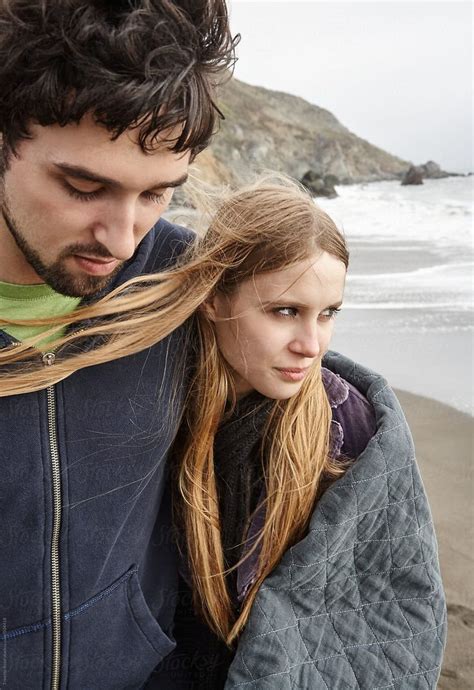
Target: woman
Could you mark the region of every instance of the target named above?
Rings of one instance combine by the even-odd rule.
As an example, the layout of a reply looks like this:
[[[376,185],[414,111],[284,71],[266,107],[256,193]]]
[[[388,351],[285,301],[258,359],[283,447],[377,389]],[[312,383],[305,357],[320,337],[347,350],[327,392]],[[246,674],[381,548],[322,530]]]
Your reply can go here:
[[[435,687],[443,645],[444,607],[429,514],[414,462],[410,435],[395,397],[380,377],[334,354],[321,366],[342,300],[348,256],[343,238],[329,217],[298,189],[270,185],[242,191],[221,207],[206,238],[213,245],[226,234],[235,235],[242,254],[228,266],[197,314],[199,340],[196,370],[179,450],[179,522],[185,535],[188,568],[184,575],[194,594],[194,608],[186,582],[182,582],[176,627],[177,647],[156,678],[156,687],[190,688],[276,687],[327,688],[351,687],[372,688],[406,682],[408,687]],[[195,608],[206,627],[192,616]],[[232,645],[228,651],[218,639]]]
[[[155,677],[155,687],[250,688],[436,688],[444,642],[445,610],[430,513],[414,459],[412,440],[396,399],[382,378],[338,355],[326,356],[335,316],[341,305],[348,257],[344,241],[331,220],[295,184],[262,182],[235,194],[221,204],[206,234],[180,265],[168,273],[135,281],[116,291],[112,298],[57,321],[57,325],[97,317],[96,322],[58,340],[58,345],[71,343],[92,332],[104,338],[93,352],[67,349],[50,369],[33,368],[9,374],[13,386],[40,387],[65,377],[73,370],[133,352],[159,340],[191,316],[195,356],[186,415],[176,449],[176,520],[183,548],[183,583],[176,624],[177,650]],[[9,354],[12,363],[24,356],[26,347]],[[218,640],[231,646],[227,653]]]

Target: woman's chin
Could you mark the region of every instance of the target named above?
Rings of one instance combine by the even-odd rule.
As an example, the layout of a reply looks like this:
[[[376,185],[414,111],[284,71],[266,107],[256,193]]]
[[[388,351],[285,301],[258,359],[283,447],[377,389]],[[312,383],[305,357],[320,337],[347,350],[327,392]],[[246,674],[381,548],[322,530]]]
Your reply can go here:
[[[255,390],[264,396],[270,399],[283,401],[289,399],[298,393],[302,386],[302,382],[295,383],[276,386],[267,386],[255,387]]]

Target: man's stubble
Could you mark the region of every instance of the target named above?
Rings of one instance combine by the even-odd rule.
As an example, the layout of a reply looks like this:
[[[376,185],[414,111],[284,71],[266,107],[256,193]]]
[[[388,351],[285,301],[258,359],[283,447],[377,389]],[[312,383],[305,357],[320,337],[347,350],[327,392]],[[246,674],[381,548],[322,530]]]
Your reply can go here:
[[[65,264],[67,258],[78,254],[83,255],[91,255],[98,258],[111,258],[110,254],[101,244],[72,244],[63,249],[57,258],[52,264],[48,265],[43,261],[39,253],[27,240],[24,233],[20,229],[9,208],[3,186],[0,192],[2,201],[1,212],[4,222],[18,247],[27,261],[42,281],[49,285],[57,292],[70,297],[86,297],[100,292],[106,288],[123,266],[123,261],[118,265],[111,274],[104,276],[93,276],[85,274],[80,276],[71,274],[67,269]]]

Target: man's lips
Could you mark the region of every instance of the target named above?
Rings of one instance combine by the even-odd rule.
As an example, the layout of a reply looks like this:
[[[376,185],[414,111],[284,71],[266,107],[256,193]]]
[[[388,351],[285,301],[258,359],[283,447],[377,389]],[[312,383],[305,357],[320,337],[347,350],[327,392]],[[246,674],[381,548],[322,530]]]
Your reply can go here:
[[[309,370],[309,367],[305,368],[296,368],[293,367],[289,368],[275,368],[285,379],[292,381],[300,381],[304,379],[306,375]]]
[[[92,275],[108,275],[118,266],[119,260],[112,258],[108,259],[92,257],[80,255],[73,255],[73,258],[82,270]]]

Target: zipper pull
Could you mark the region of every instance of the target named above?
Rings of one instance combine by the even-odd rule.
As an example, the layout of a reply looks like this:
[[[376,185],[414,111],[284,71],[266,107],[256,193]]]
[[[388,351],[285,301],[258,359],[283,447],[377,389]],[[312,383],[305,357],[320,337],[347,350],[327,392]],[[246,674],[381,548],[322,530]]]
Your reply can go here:
[[[54,364],[56,356],[54,352],[48,352],[43,355],[42,360],[44,365],[46,366],[50,366]]]

